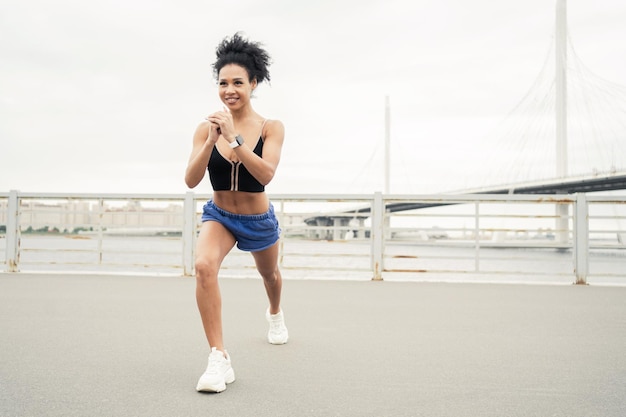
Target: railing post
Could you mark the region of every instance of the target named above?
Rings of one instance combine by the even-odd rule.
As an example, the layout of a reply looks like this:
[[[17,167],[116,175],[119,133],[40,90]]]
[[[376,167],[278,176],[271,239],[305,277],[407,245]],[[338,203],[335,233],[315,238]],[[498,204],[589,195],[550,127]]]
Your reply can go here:
[[[588,208],[588,205],[585,193],[577,193],[575,203],[574,252],[574,259],[576,280],[576,284],[587,285],[588,266],[589,242]]]
[[[20,242],[19,219],[19,205],[18,190],[11,190],[9,195],[7,219],[6,240],[6,266],[8,272],[19,272],[19,248]]]
[[[284,251],[284,237],[285,233],[284,229],[286,221],[285,214],[285,202],[282,198],[280,201],[280,207],[278,213],[278,218],[279,224],[284,226],[281,228],[279,244],[279,256],[278,265],[281,269],[283,265]]]
[[[376,192],[374,195],[372,210],[371,242],[372,246],[372,267],[373,275],[372,280],[382,280],[383,261],[384,239],[384,229],[383,231],[385,209],[381,192]]]
[[[98,227],[97,231],[98,241],[97,247],[98,259],[98,265],[102,265],[103,261],[103,256],[104,248],[103,244],[104,234],[104,221],[105,207],[104,198],[99,198],[97,208]]]
[[[474,234],[475,242],[474,255],[474,272],[480,272],[480,205],[479,201],[475,201],[475,211]]]
[[[184,219],[183,220],[183,245],[182,249],[183,267],[183,275],[190,276],[194,274],[194,260],[196,224],[197,220],[196,215],[194,192],[189,191],[185,195],[183,210]]]

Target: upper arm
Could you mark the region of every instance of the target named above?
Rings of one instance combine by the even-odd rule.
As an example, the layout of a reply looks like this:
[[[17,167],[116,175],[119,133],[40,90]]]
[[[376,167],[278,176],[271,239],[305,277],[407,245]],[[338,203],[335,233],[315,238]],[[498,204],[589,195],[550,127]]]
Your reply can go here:
[[[263,146],[263,159],[272,165],[275,170],[280,160],[281,153],[284,140],[285,131],[284,126],[280,120],[271,120],[266,123],[263,134],[264,141]]]
[[[190,157],[190,161],[198,154],[204,145],[208,136],[210,123],[207,121],[202,121],[197,127],[194,133],[193,138],[192,149]]]
[[[208,163],[208,156],[202,154],[207,138],[209,126],[207,121],[199,124],[193,136],[193,141],[192,148],[185,174],[185,181],[188,187],[193,188],[198,185],[204,176],[206,167]]]

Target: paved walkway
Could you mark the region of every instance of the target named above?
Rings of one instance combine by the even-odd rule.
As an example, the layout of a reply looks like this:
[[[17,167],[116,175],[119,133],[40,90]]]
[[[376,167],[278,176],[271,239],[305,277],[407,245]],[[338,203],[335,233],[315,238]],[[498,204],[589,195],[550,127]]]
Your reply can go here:
[[[0,274],[0,417],[78,416],[256,416],[501,416],[626,416],[626,287],[408,283],[328,281],[285,281],[283,306],[292,341],[284,346],[271,346],[265,340],[265,297],[260,279],[223,279],[222,285],[226,339],[238,380],[221,394],[198,394],[194,387],[206,364],[208,354],[195,305],[193,278],[35,274]]]

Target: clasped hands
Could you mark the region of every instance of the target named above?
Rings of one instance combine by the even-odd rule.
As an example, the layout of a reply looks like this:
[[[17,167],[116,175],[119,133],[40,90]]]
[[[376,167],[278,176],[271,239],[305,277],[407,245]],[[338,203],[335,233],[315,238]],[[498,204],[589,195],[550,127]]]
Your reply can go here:
[[[211,123],[208,139],[215,143],[221,134],[229,143],[234,141],[236,136],[232,116],[228,109],[224,107],[224,110],[216,112],[206,117],[206,120]]]

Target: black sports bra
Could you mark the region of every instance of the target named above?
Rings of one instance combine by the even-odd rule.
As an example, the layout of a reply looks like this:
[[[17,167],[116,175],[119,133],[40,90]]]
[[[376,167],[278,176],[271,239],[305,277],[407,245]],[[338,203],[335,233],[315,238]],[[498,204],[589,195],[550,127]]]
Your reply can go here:
[[[254,178],[240,161],[236,162],[224,158],[217,148],[217,145],[214,145],[207,168],[212,186],[214,191],[233,191],[256,192],[263,192],[266,188]],[[262,157],[263,143],[263,138],[260,137],[253,151],[257,156]]]

